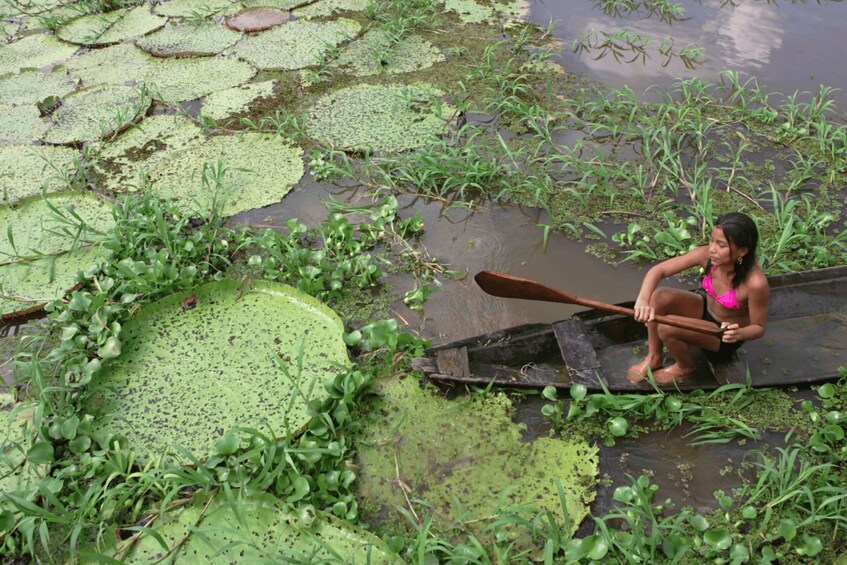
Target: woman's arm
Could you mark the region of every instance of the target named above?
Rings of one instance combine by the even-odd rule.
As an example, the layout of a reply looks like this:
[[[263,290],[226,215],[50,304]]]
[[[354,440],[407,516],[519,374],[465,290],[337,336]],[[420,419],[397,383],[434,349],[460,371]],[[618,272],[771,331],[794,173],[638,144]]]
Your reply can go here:
[[[740,328],[735,324],[721,324],[728,329],[723,334],[722,340],[726,342],[748,341],[760,338],[765,334],[767,321],[769,298],[769,286],[766,277],[762,271],[758,270],[750,274],[748,285],[748,305],[750,324]]]
[[[654,319],[654,312],[650,304],[650,298],[662,280],[668,277],[682,272],[696,266],[707,265],[709,258],[708,246],[701,246],[683,255],[666,260],[649,269],[645,276],[635,302],[635,319],[640,322],[646,322]]]

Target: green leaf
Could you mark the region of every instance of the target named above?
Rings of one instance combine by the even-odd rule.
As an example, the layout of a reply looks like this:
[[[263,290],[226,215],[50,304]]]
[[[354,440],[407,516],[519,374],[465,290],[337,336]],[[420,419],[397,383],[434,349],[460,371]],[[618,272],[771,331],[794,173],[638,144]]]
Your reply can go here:
[[[786,518],[781,520],[778,526],[777,533],[787,541],[791,541],[796,537],[797,531],[797,524],[795,520],[788,518]]]
[[[758,514],[756,508],[751,506],[747,506],[742,509],[742,517],[748,520],[752,520],[752,519],[756,518],[757,514]]]
[[[75,414],[66,420],[62,425],[61,430],[62,437],[67,440],[73,440],[76,436],[77,430],[79,423],[79,419]]]
[[[52,443],[41,441],[33,444],[28,451],[26,457],[29,462],[36,465],[45,464],[52,462],[54,457],[54,451]]]
[[[729,532],[726,528],[722,528],[718,529],[710,530],[704,533],[704,542],[718,550],[724,550],[728,548],[732,545],[732,538]]]
[[[576,384],[571,386],[570,391],[570,395],[573,400],[577,402],[582,401],[586,397],[587,393],[587,389],[584,385],[580,384]]]
[[[699,532],[704,532],[709,528],[709,524],[708,520],[704,517],[699,515],[691,516],[690,522],[693,528]]]
[[[737,543],[732,546],[730,553],[730,559],[733,564],[737,564],[744,563],[748,562],[750,555],[749,551],[746,545],[741,543]]]
[[[121,352],[121,344],[119,339],[114,336],[110,336],[102,347],[98,351],[98,355],[103,359],[111,359],[119,356]]]
[[[675,534],[670,534],[664,537],[662,544],[662,550],[666,557],[673,560],[676,559],[691,548],[691,540],[683,536]]]
[[[836,395],[836,390],[832,383],[827,383],[818,388],[818,394],[821,398],[828,399],[832,398]]]
[[[594,535],[584,538],[582,548],[588,558],[592,560],[600,560],[605,557],[609,550],[609,545],[605,539],[599,535]]]
[[[627,433],[628,429],[628,423],[626,419],[621,417],[616,417],[610,419],[607,424],[609,430],[614,436],[618,437],[623,436]]]
[[[79,435],[69,442],[69,447],[72,452],[80,454],[85,453],[90,448],[91,444],[91,438],[87,435]]]
[[[304,498],[310,491],[309,481],[304,476],[298,476],[294,481],[293,485],[294,489],[293,493],[287,497],[287,502],[295,502]]]
[[[815,536],[808,536],[804,533],[804,540],[802,545],[795,547],[795,551],[799,554],[808,557],[813,557],[818,554],[823,550],[823,545],[820,539]]]
[[[240,441],[237,435],[232,433],[226,433],[215,443],[215,453],[222,455],[230,455],[236,452],[240,446]]]

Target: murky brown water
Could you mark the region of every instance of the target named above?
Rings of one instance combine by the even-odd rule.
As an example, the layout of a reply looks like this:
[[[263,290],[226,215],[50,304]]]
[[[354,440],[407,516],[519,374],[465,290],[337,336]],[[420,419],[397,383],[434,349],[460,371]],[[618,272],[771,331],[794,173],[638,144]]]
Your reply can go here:
[[[847,102],[847,67],[843,61],[843,38],[847,30],[847,3],[825,0],[676,0],[684,9],[687,20],[669,24],[642,11],[614,18],[604,13],[599,0],[586,0],[563,2],[556,0],[533,0],[529,18],[542,26],[552,19],[556,22],[555,36],[564,41],[560,60],[567,69],[585,73],[612,87],[628,86],[639,95],[650,85],[666,86],[676,78],[698,77],[713,81],[722,70],[731,69],[747,77],[756,76],[768,92],[792,93],[796,90],[817,92],[819,83],[842,90],[832,95],[843,112]],[[628,64],[617,62],[611,55],[594,60],[597,53],[583,53],[578,57],[572,51],[572,42],[592,29],[613,33],[623,28],[655,40],[648,50],[650,58]],[[702,48],[706,54],[702,64],[689,68],[676,56],[664,66],[665,60],[656,48],[667,37],[672,37],[677,50],[689,44]]]

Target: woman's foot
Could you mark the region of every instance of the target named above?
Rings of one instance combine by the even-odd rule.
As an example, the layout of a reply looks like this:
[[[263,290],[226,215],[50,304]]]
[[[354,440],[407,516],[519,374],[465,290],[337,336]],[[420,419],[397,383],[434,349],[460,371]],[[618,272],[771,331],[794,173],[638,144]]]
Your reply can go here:
[[[653,377],[657,384],[671,384],[676,380],[681,380],[694,373],[694,368],[689,369],[681,366],[677,363],[657,370],[653,372]]]
[[[656,370],[661,368],[663,359],[659,358],[659,359],[649,357],[641,362],[629,368],[627,372],[627,379],[632,383],[637,383],[645,379],[649,370],[654,371],[654,376]]]

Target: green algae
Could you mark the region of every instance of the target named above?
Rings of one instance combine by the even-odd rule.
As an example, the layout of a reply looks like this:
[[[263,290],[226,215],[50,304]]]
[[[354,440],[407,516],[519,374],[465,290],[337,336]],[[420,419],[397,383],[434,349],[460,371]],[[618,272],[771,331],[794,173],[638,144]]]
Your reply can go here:
[[[89,52],[68,62],[67,67],[73,77],[89,85],[104,83],[109,84],[124,84],[130,77],[140,77],[167,102],[178,102],[196,99],[215,91],[242,84],[250,80],[257,72],[249,64],[227,57],[207,57],[201,58],[165,59],[153,57],[131,44],[121,44]]]
[[[443,53],[429,42],[418,36],[409,36],[393,44],[386,33],[380,30],[368,31],[364,36],[350,43],[339,57],[336,64],[340,67],[349,67],[349,72],[355,76],[367,76],[381,74],[396,74],[413,72],[428,68],[434,64],[445,60]]]
[[[104,45],[121,42],[130,38],[143,35],[161,27],[166,23],[167,19],[150,12],[150,7],[146,3],[134,8],[128,9],[120,9],[100,14],[94,14],[80,17],[58,28],[56,35],[64,41],[81,45]]]
[[[153,189],[163,197],[171,198],[187,209],[208,210],[210,206],[224,202],[223,213],[227,216],[279,202],[304,175],[303,151],[278,135],[251,133],[236,136],[232,135],[216,136],[203,143],[169,154],[167,159],[160,160],[149,170],[149,177],[154,183]]]
[[[39,194],[43,191],[50,192],[66,189],[65,173],[80,155],[79,151],[68,147],[32,146],[0,146],[0,204],[15,203],[22,199]]]
[[[243,113],[247,111],[252,102],[258,99],[273,96],[275,81],[271,80],[234,87],[208,95],[204,101],[201,111],[201,116],[217,120],[223,120],[233,115]]]
[[[319,0],[292,11],[297,17],[307,19],[318,17],[326,17],[340,12],[351,11],[361,11],[365,10],[370,2],[370,0]]]
[[[564,522],[555,481],[560,481],[564,491],[572,529],[576,528],[588,512],[588,504],[594,497],[592,488],[598,471],[598,450],[587,443],[561,439],[541,438],[526,444],[521,440],[521,428],[510,420],[511,402],[503,395],[480,396],[448,400],[421,388],[416,378],[391,378],[378,385],[379,403],[370,410],[371,417],[365,421],[359,447],[360,478],[359,495],[372,503],[409,508],[399,481],[411,488],[407,499],[427,501],[443,526],[459,516],[454,501],[459,503],[465,512],[461,518],[470,521],[491,516],[503,492],[506,504],[528,504],[551,512]],[[414,510],[419,515],[429,513],[428,508],[419,507]]]
[[[294,433],[307,423],[311,415],[303,397],[319,401],[328,395],[322,384],[348,363],[346,347],[341,338],[343,326],[336,314],[315,299],[287,285],[258,281],[240,283],[226,280],[179,293],[145,307],[126,323],[120,335],[122,353],[95,376],[92,386],[96,394],[90,407],[106,416],[95,420],[94,429],[124,434],[142,457],[152,456],[178,443],[201,457],[209,455],[220,436],[234,426],[268,427],[282,435],[287,427]],[[183,300],[194,297],[194,306],[185,307]],[[277,365],[277,361],[287,367],[287,376]],[[302,351],[302,371],[297,370]]]
[[[35,104],[50,96],[62,96],[74,90],[77,86],[67,75],[58,72],[44,73],[37,70],[23,72],[0,79],[0,100],[5,105]]]
[[[10,106],[0,105],[0,144],[17,144],[22,145],[39,141],[47,129],[48,125],[41,117],[39,110],[34,106]]]
[[[169,25],[136,41],[136,45],[152,55],[160,57],[182,57],[215,55],[232,46],[242,37],[241,33],[210,22],[182,22]]]
[[[7,227],[0,236],[0,314],[7,314],[27,309],[61,297],[75,284],[78,272],[86,269],[103,258],[103,253],[95,244],[99,233],[104,233],[114,225],[111,206],[100,198],[80,193],[66,193],[27,198],[14,208],[8,206],[0,207],[0,224]],[[74,215],[82,220],[87,227],[81,232],[58,217],[57,211],[68,217]]]
[[[38,69],[57,64],[71,57],[76,51],[78,47],[61,42],[52,35],[46,34],[37,34],[28,36],[9,44],[0,45],[0,76],[26,69]]]
[[[298,525],[298,519],[284,503],[268,495],[255,495],[240,501],[240,517],[231,505],[220,495],[213,501],[200,497],[189,506],[174,515],[167,515],[164,523],[156,525],[155,530],[171,548],[186,540],[173,555],[167,556],[160,543],[151,535],[143,536],[133,547],[123,563],[157,563],[167,557],[166,563],[254,563],[263,562],[286,563],[365,563],[394,564],[403,562],[383,541],[365,530],[344,522],[325,512],[316,511],[314,525],[308,528]]]
[[[447,130],[454,108],[438,101],[441,91],[426,84],[382,86],[360,84],[323,96],[310,109],[306,127],[309,134],[324,143],[346,150],[402,151],[423,145],[434,135],[444,134]]]
[[[362,28],[357,22],[343,18],[328,22],[314,22],[307,20],[292,21],[264,32],[248,37],[231,50],[234,54],[263,70],[294,70],[318,64],[319,60],[332,48],[354,37]]]
[[[142,117],[152,102],[150,94],[136,87],[106,84],[77,91],[64,98],[62,104],[51,116],[52,123],[44,138],[46,142],[59,144],[76,143],[101,139],[125,128]]]
[[[113,140],[101,144],[97,149],[96,171],[103,177],[103,184],[110,190],[119,192],[137,189],[141,172],[152,167],[160,160],[168,158],[170,153],[203,142],[203,132],[188,118],[181,116],[154,115],[146,118],[139,124],[123,132]]]

